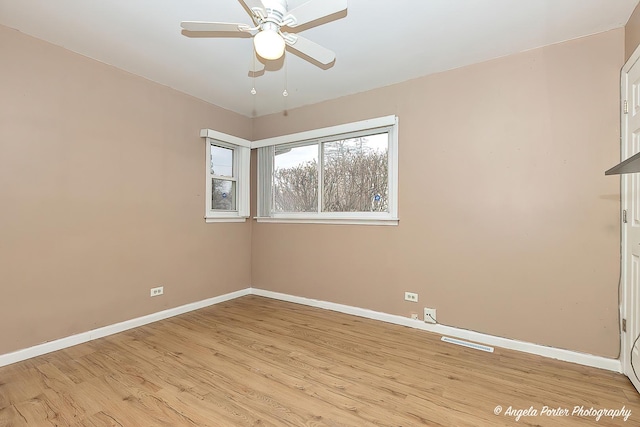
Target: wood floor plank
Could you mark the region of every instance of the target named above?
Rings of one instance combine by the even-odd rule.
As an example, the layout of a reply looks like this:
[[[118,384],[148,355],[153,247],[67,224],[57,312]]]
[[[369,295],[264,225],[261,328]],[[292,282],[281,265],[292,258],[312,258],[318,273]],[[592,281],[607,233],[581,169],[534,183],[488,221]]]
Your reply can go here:
[[[0,427],[43,426],[103,427],[108,426],[405,426],[579,426],[640,426],[640,397],[623,375],[498,348],[490,354],[441,342],[439,335],[320,309],[253,296],[247,296],[1,368],[0,369]],[[523,416],[516,421],[515,411],[532,407],[539,411],[544,407],[572,409],[582,405],[587,409],[631,409],[630,419],[587,416]],[[499,415],[493,414],[499,404],[502,409]],[[503,415],[511,407],[515,415]]]

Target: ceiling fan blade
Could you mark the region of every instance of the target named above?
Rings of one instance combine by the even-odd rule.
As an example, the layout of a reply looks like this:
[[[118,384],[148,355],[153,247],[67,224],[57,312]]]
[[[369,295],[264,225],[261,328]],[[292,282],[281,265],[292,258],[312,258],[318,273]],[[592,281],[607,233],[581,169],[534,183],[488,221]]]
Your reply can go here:
[[[181,21],[181,26],[184,30],[194,32],[245,32],[242,28],[249,29],[248,25],[244,24],[230,23],[210,22],[189,21]]]
[[[259,16],[261,14],[266,17],[265,8],[261,0],[240,0],[245,6],[248,10],[252,12],[252,14]],[[253,10],[258,9],[262,12],[261,13],[257,13]]]
[[[253,48],[253,56],[252,61],[250,65],[250,69],[249,71],[253,73],[258,73],[264,70],[265,66],[259,59],[256,51]]]
[[[347,0],[309,0],[309,1],[289,11],[285,19],[291,15],[295,22],[287,25],[289,27],[295,27],[347,9]]]
[[[285,41],[289,47],[317,61],[322,64],[327,65],[334,61],[336,56],[334,52],[325,48],[318,44],[298,35],[287,34]]]

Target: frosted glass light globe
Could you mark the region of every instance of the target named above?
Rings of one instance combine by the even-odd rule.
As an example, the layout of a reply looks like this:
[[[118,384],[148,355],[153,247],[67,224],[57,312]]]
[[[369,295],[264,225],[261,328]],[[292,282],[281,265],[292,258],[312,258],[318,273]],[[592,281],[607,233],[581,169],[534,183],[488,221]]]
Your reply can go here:
[[[276,32],[269,29],[264,29],[254,36],[254,43],[255,49],[258,55],[267,60],[274,60],[279,58],[283,55],[285,48],[285,40]]]

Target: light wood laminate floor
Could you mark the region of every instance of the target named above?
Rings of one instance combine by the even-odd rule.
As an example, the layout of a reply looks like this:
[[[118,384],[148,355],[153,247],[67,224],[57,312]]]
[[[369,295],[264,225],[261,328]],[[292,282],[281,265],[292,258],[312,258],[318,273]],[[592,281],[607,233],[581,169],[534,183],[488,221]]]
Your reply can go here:
[[[640,398],[626,377],[614,373],[497,348],[492,354],[440,342],[440,335],[314,308],[253,296],[248,296],[29,360],[0,368],[0,426],[323,426],[510,426],[640,426]],[[590,415],[571,415],[576,406],[597,410],[631,410],[630,418]],[[569,416],[541,414],[546,405],[550,409],[569,410]],[[534,409],[516,421],[516,410]],[[500,415],[493,414],[498,405],[502,407]]]

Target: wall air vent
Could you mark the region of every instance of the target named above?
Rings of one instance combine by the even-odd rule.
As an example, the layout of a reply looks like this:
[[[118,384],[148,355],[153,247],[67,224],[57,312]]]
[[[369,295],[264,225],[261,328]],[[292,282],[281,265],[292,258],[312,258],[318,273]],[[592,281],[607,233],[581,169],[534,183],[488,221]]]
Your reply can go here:
[[[441,339],[442,341],[462,346],[470,348],[487,352],[494,352],[494,348],[489,346],[479,344],[465,341],[453,338],[443,336]]]

